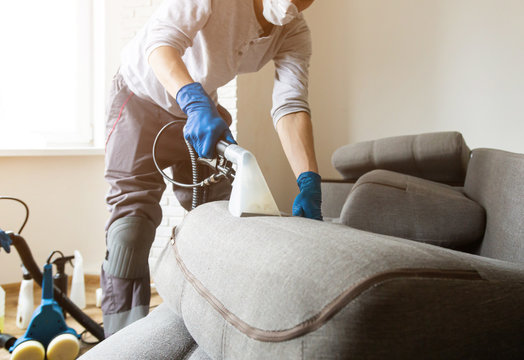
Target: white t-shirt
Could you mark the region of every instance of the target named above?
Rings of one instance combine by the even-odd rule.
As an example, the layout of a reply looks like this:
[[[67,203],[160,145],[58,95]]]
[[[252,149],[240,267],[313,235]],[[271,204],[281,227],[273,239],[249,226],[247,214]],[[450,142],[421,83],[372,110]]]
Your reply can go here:
[[[178,50],[191,76],[196,82],[200,82],[211,97],[217,102],[216,89],[226,84],[238,74],[259,71],[269,60],[274,60],[276,70],[273,93],[273,106],[271,112],[274,124],[283,116],[290,113],[301,111],[309,112],[308,98],[308,70],[311,53],[311,40],[309,30],[302,14],[285,26],[275,26],[268,37],[260,37],[263,31],[256,18],[253,0],[165,0],[147,23],[123,50],[120,71],[131,90],[140,97],[152,101],[174,115],[180,117],[186,117],[174,99],[167,92],[157,79],[148,63],[148,58],[152,51],[160,46],[171,46]]]

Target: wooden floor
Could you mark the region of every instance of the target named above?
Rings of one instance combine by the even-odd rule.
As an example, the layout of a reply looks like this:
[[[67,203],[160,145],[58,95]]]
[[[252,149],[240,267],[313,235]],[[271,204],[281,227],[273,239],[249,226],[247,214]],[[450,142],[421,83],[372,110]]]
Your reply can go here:
[[[6,299],[5,320],[4,333],[12,335],[18,338],[24,334],[25,330],[19,329],[16,325],[16,316],[19,290],[20,284],[1,285],[6,292]],[[96,322],[102,323],[102,314],[101,309],[95,306],[96,303],[95,290],[100,287],[98,276],[86,275],[85,279],[86,287],[86,300],[87,306],[84,312]],[[80,333],[85,329],[80,325],[69,315],[66,317],[66,323]],[[41,303],[41,289],[35,284],[34,292],[35,308]],[[156,306],[162,302],[160,296],[152,289],[151,307]],[[94,346],[80,342],[80,355],[84,353]],[[6,360],[10,359],[10,355],[6,350],[0,349],[0,360]],[[97,341],[94,337],[87,333],[83,340],[90,341]]]

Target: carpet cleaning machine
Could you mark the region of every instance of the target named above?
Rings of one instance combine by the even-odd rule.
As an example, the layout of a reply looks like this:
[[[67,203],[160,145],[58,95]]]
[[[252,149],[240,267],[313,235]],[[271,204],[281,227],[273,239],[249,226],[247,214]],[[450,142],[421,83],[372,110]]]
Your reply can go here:
[[[89,332],[101,342],[104,338],[103,328],[88,316],[67,297],[67,288],[53,284],[51,254],[43,268],[43,275],[36,263],[24,238],[19,235],[27,221],[29,211],[27,205],[21,200],[10,197],[0,197],[0,199],[14,200],[23,204],[26,209],[26,218],[18,233],[0,231],[1,247],[9,254],[11,244],[15,247],[25,267],[34,279],[42,288],[42,303],[34,312],[28,328],[24,336],[18,339],[6,334],[0,334],[0,345],[11,352],[11,360],[62,360],[73,359],[78,355],[80,334],[65,324],[64,314],[68,313]],[[177,120],[166,124],[156,136],[153,147],[153,161],[158,171],[167,181],[181,187],[193,189],[192,208],[206,202],[207,187],[224,180],[233,181],[229,204],[229,211],[233,216],[240,217],[261,215],[280,216],[280,213],[254,155],[250,152],[235,144],[219,141],[216,148],[217,157],[213,159],[198,158],[192,146],[186,141],[192,166],[192,184],[181,183],[168,176],[158,165],[156,159],[156,150],[158,139],[167,128],[181,121]],[[201,180],[199,167],[204,165],[213,169],[213,174]],[[71,258],[63,257],[58,263],[62,264]]]

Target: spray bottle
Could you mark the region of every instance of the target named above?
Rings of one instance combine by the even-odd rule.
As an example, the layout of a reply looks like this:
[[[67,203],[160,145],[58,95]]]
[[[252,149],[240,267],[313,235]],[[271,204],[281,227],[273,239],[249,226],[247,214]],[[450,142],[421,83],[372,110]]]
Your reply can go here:
[[[70,297],[71,301],[77,305],[81,309],[85,309],[86,305],[85,284],[83,266],[83,260],[82,256],[77,249],[74,253],[74,267],[72,281],[71,292]]]
[[[26,268],[22,265],[21,267],[23,272],[23,279],[20,288],[17,311],[16,324],[18,328],[23,329],[27,328],[32,317],[34,307],[33,280],[30,274]]]

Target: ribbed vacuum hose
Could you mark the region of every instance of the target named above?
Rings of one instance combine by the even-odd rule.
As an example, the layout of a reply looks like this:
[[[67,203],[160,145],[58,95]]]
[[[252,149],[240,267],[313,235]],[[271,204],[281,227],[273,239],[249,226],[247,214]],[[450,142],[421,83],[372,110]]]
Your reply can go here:
[[[153,162],[157,170],[165,180],[177,186],[184,188],[193,188],[192,205],[192,209],[206,202],[207,202],[208,190],[210,179],[212,183],[220,181],[220,177],[216,176],[211,176],[205,180],[201,180],[200,166],[197,162],[197,156],[191,144],[185,139],[189,154],[191,163],[192,175],[192,184],[181,183],[168,176],[162,169],[158,163],[156,157],[156,150],[158,141],[165,130],[169,127],[179,123],[185,124],[185,120],[175,120],[163,126],[156,136],[153,144],[152,157]],[[220,141],[217,147],[219,153],[229,145],[223,141]]]
[[[199,167],[196,161],[197,157],[195,152],[191,144],[185,139],[189,154],[191,162],[192,176],[192,180],[193,184],[198,184],[200,181],[200,174]],[[204,199],[203,198],[203,188],[199,186],[195,186],[192,190],[192,209],[194,209],[198,206],[203,203]]]

